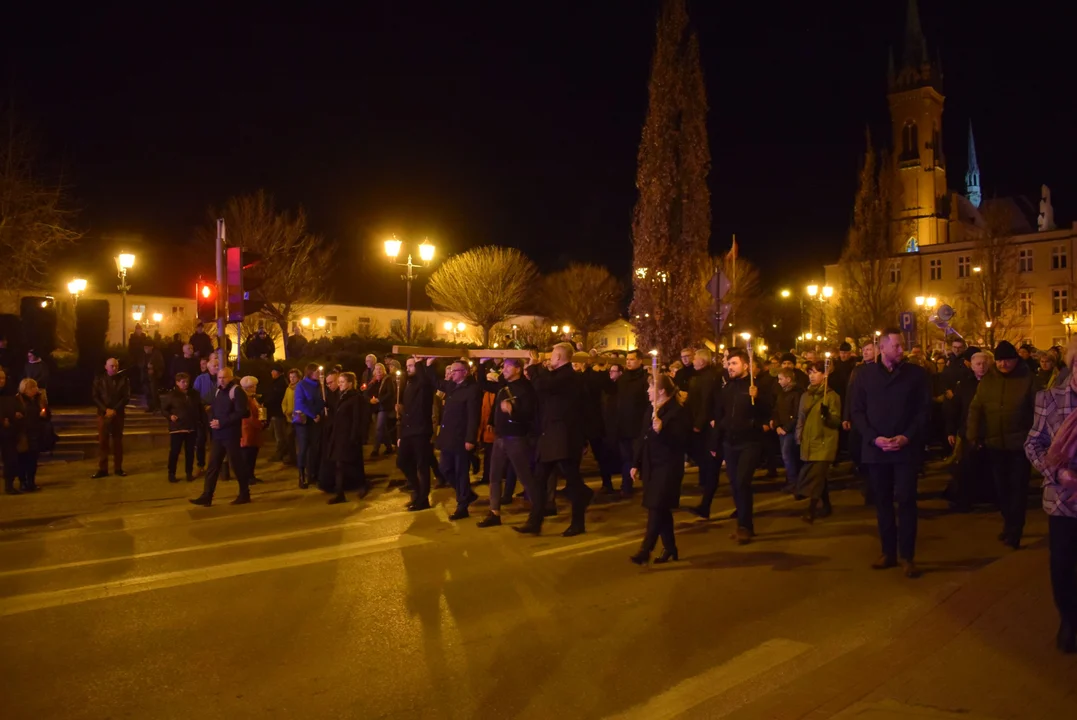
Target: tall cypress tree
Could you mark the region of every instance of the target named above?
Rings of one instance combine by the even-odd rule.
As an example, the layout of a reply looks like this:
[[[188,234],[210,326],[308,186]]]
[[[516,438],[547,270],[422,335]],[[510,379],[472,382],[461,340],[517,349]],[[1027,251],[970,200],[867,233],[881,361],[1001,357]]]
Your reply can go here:
[[[707,176],[711,165],[706,125],[707,104],[696,33],[690,29],[684,0],[665,0],[659,17],[649,85],[649,104],[638,155],[637,186],[639,193],[633,220],[634,275],[631,311],[641,349],[657,348],[663,357],[675,355],[680,348],[706,335],[709,301],[704,285],[711,272],[708,251],[711,215]]]

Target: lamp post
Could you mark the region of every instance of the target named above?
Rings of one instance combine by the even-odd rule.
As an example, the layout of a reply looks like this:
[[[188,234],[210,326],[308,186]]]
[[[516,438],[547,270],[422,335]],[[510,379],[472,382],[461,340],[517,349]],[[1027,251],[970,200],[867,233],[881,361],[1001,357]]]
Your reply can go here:
[[[137,323],[142,320],[143,314],[141,311],[134,311],[131,313],[133,321]]]
[[[72,280],[67,284],[67,288],[72,297],[74,306],[77,307],[79,295],[87,289],[87,280],[77,278]]]
[[[310,328],[311,324],[311,319],[308,317],[302,317],[300,320],[300,325],[303,332]]]
[[[1064,316],[1061,321],[1064,326],[1066,335],[1065,336],[1067,341],[1069,340],[1072,333],[1072,327],[1077,319],[1073,314],[1069,314]]]
[[[930,330],[927,325],[927,321],[931,311],[937,306],[937,298],[931,297],[917,296],[914,300],[915,304],[921,309],[921,313],[923,320],[923,329],[920,340],[922,344],[927,345],[929,337]]]
[[[121,343],[127,343],[126,322],[126,295],[130,288],[126,280],[128,270],[132,268],[135,262],[135,256],[130,253],[122,252],[116,256],[115,261],[116,266],[120,283],[117,288],[121,293],[121,306],[122,334]]]
[[[407,268],[406,274],[401,276],[406,282],[407,291],[406,342],[411,342],[411,319],[412,313],[411,290],[416,268],[427,267],[433,259],[435,252],[434,246],[425,239],[419,246],[419,252],[421,264],[414,263],[412,254],[408,253],[406,262],[398,262],[402,243],[394,236],[384,242],[385,252],[391,263]]]
[[[326,329],[326,318],[322,317],[318,317],[315,321],[315,326],[324,332],[322,333],[326,335],[329,333]]]

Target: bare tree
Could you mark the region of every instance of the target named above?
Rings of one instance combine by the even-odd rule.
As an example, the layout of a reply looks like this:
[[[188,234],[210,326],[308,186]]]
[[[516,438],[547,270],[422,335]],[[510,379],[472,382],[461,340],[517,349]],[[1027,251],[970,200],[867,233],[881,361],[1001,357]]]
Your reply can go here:
[[[573,263],[563,270],[544,277],[541,297],[543,309],[546,315],[561,323],[567,321],[572,329],[581,335],[584,345],[588,345],[588,335],[603,328],[621,316],[621,307],[624,291],[620,283],[605,267],[589,264]]]
[[[516,249],[491,246],[484,246],[451,256],[432,274],[427,284],[426,292],[436,306],[458,314],[483,330],[483,346],[488,345],[490,332],[493,327],[520,312],[528,301],[538,278],[537,270],[531,260]]]
[[[1013,241],[1013,225],[1012,208],[1003,202],[988,202],[983,209],[983,227],[975,230],[972,254],[972,273],[963,285],[959,295],[968,317],[961,327],[974,337],[982,336],[989,346],[993,346],[996,338],[1016,339],[1017,330],[1030,322],[1020,303],[1021,286],[1018,264],[1018,249]]]
[[[320,237],[309,232],[305,212],[301,206],[295,213],[277,210],[272,197],[260,189],[257,193],[229,198],[222,212],[210,211],[210,218],[224,217],[226,224],[228,243],[260,254],[263,260],[259,270],[266,278],[261,290],[266,300],[260,312],[279,326],[286,348],[289,329],[289,320],[302,312],[305,307],[323,303],[328,297],[328,285],[324,279],[332,264],[333,251]]]
[[[6,136],[0,146],[0,255],[5,263],[0,277],[0,291],[12,293],[39,286],[45,278],[50,260],[57,252],[80,238],[82,234],[74,228],[75,211],[70,207],[63,182],[53,182],[41,176],[31,135],[17,126],[11,113],[5,113]]]
[[[733,323],[733,329],[751,326],[759,322],[761,294],[760,275],[758,268],[750,261],[738,255],[735,260],[728,254],[710,258],[714,269],[721,271],[730,282],[730,290],[719,302],[730,305],[726,328],[721,328],[719,336],[729,330],[728,323]]]
[[[900,270],[900,259],[895,256],[893,248],[894,226],[891,209],[894,192],[893,174],[886,154],[876,167],[876,156],[869,131],[867,135],[865,157],[854,202],[853,215],[845,246],[839,263],[842,281],[838,296],[838,324],[841,335],[856,337],[870,335],[875,329],[893,325],[901,309],[904,283]]]

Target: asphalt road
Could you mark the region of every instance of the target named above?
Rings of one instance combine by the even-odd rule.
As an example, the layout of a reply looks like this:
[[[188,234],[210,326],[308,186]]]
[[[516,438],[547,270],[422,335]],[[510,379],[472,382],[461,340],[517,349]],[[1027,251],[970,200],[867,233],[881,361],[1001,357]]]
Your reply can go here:
[[[484,505],[468,520],[450,523],[451,491],[435,491],[436,508],[416,514],[404,512],[405,497],[381,483],[367,501],[328,506],[320,491],[299,491],[287,469],[264,470],[251,505],[230,507],[236,486],[222,483],[214,506],[205,510],[184,502],[200,488],[163,482],[160,458],[143,458],[130,477],[91,485],[81,464],[45,470],[39,495],[0,499],[0,694],[3,718],[514,718],[922,717],[918,702],[929,702],[937,717],[1055,718],[1077,704],[1070,687],[1044,694],[1061,677],[1077,678],[1077,665],[1061,665],[1052,652],[1053,612],[1046,586],[1043,513],[1030,510],[1029,549],[1014,553],[996,542],[999,521],[991,511],[951,516],[940,499],[922,501],[919,558],[925,575],[917,581],[867,567],[879,555],[873,515],[853,489],[835,492],[835,515],[810,527],[800,521],[802,506],[760,479],[756,542],[739,548],[729,540],[731,501],[723,491],[717,522],[676,514],[681,562],[641,569],[626,560],[640,542],[646,514],[635,501],[595,504],[588,513],[588,534],[564,540],[567,516],[550,519],[541,538],[519,536],[508,527],[478,529]],[[962,664],[985,663],[974,682],[1006,690],[1005,699],[945,680],[955,663],[925,674],[929,662],[959,652]],[[1017,603],[992,626],[976,631],[1003,602]],[[507,525],[523,523],[526,510],[518,500],[506,515]],[[1011,639],[993,645],[983,640],[996,631]],[[999,666],[999,654],[1018,667]],[[935,476],[922,489],[940,486]]]

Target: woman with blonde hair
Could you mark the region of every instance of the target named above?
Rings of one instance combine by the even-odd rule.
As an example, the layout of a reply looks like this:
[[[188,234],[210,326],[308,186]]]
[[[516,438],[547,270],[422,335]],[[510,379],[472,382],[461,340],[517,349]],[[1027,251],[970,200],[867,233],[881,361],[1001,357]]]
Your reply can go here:
[[[263,443],[263,420],[261,416],[261,407],[256,399],[258,380],[255,376],[244,376],[240,381],[240,386],[247,395],[249,412],[241,424],[241,451],[248,467],[249,483],[253,484],[263,482],[255,476],[255,466],[259,451]]]
[[[4,418],[2,423],[14,439],[16,455],[16,466],[22,492],[33,492],[39,489],[35,482],[39,456],[48,441],[47,435],[52,429],[46,424],[51,417],[45,392],[39,388],[37,382],[31,378],[24,378],[19,384],[17,393],[11,402],[6,405]]]

